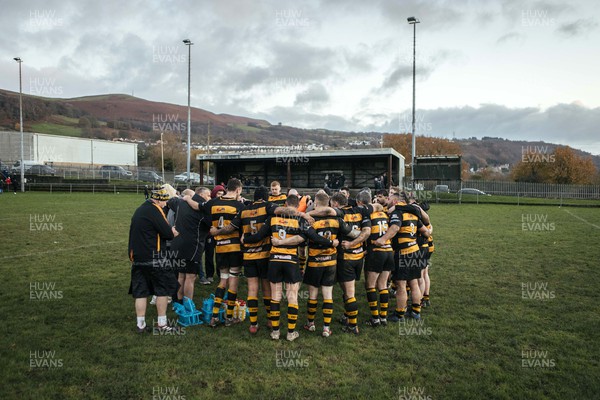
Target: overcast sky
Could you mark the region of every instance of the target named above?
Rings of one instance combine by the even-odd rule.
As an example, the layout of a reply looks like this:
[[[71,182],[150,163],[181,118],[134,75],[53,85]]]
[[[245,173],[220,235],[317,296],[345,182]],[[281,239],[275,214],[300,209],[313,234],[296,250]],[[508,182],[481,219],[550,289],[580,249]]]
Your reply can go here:
[[[18,68],[12,57],[23,58],[24,92],[51,97],[71,97],[111,93],[126,93],[150,100],[187,104],[187,49],[181,39],[192,39],[192,105],[214,112],[264,118],[270,122],[302,127],[355,131],[410,132],[412,97],[412,50],[413,30],[405,18],[415,15],[422,22],[417,25],[417,134],[447,137],[495,136],[563,143],[600,155],[600,8],[594,0],[556,1],[484,1],[324,0],[320,1],[182,0],[64,0],[16,1],[0,0],[0,87],[18,92]]]

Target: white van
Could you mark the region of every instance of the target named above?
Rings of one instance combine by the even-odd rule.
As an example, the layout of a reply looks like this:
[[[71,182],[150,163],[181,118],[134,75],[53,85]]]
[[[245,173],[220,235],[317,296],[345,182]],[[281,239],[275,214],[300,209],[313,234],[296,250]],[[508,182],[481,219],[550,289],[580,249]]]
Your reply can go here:
[[[34,165],[37,165],[42,163],[30,160],[24,160],[23,165],[24,163],[24,170],[27,171]],[[12,167],[13,174],[14,173],[19,173],[21,168],[20,164],[20,160],[16,161]]]

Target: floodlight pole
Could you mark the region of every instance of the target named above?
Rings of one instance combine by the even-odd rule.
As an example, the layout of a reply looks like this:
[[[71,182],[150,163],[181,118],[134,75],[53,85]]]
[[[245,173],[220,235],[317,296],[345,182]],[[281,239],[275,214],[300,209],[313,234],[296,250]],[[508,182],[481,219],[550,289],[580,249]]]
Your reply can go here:
[[[415,126],[415,110],[416,78],[415,80],[416,72],[416,24],[420,23],[420,20],[414,17],[409,17],[407,20],[409,24],[413,24],[413,83],[412,106],[412,139],[411,162],[411,181],[412,189],[415,190],[414,184],[415,176],[416,145]]]
[[[20,149],[20,174],[21,192],[25,192],[24,169],[24,144],[23,121],[23,117],[22,94],[22,67],[21,69],[22,60],[18,57],[13,58],[19,65],[19,98],[20,120],[20,136],[21,140]]]
[[[190,188],[191,178],[191,115],[190,95],[191,91],[191,46],[193,43],[188,39],[184,39],[183,43],[188,46],[188,109],[187,132],[187,188]]]
[[[164,150],[163,133],[165,133],[161,131],[160,137],[161,139],[161,158],[162,174],[162,178],[163,182],[165,182],[164,169]]]

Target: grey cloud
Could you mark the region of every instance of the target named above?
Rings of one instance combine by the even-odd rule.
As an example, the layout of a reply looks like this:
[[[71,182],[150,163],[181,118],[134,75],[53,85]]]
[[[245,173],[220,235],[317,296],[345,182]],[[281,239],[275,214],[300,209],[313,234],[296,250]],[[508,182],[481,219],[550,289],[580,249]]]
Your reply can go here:
[[[592,18],[588,18],[586,19],[579,19],[573,22],[569,23],[562,24],[557,30],[558,33],[564,36],[568,37],[572,37],[581,35],[586,34],[592,30],[596,29],[598,27],[598,23]]]
[[[504,44],[510,42],[521,42],[524,40],[525,36],[522,34],[515,32],[511,32],[504,35],[503,35],[496,40],[496,44]]]
[[[403,83],[412,79],[412,53],[409,57],[404,57],[395,59],[392,65],[389,69],[383,82],[374,92],[378,94],[385,94],[402,86]],[[459,58],[461,54],[453,51],[442,50],[432,54],[426,54],[425,57],[420,56],[419,50],[417,50],[416,63],[416,78],[420,80],[426,79],[443,63],[449,60]]]
[[[239,78],[236,83],[236,88],[243,91],[248,90],[260,83],[264,82],[270,78],[271,73],[269,68],[259,67],[250,67],[240,74]]]
[[[522,18],[557,18],[564,14],[570,13],[574,11],[574,7],[564,2],[538,1],[506,0],[501,3],[502,14],[506,20],[510,21],[512,25],[518,25],[522,23]]]
[[[274,43],[271,49],[275,58],[273,65],[272,63],[273,76],[278,77],[286,77],[291,76],[306,80],[323,79],[332,74],[334,69],[339,61],[334,50],[327,48],[320,48],[312,46],[308,44],[297,42],[278,42]]]
[[[535,107],[519,108],[512,108],[495,104],[484,104],[477,108],[468,106],[427,110],[417,110],[417,134],[446,137],[451,138],[454,132],[457,137],[487,136],[511,139],[544,140],[550,142],[567,143],[586,151],[586,146],[598,145],[600,134],[600,108],[588,108],[575,103],[567,104],[561,103],[544,110]],[[398,132],[402,116],[410,114],[410,109],[403,113],[391,115],[386,122],[378,125],[360,126],[365,130],[383,132]]]
[[[321,84],[317,83],[311,85],[308,89],[298,94],[297,94],[294,105],[296,106],[307,105],[319,105],[325,103],[329,100],[329,94],[326,88]]]
[[[377,91],[379,93],[385,93],[393,90],[397,88],[405,81],[412,79],[412,66],[404,65],[400,65],[391,71],[391,72],[385,79]],[[424,71],[420,68],[418,73],[428,75],[428,71]]]
[[[285,125],[295,126],[301,128],[321,128],[333,130],[356,131],[360,126],[356,123],[339,116],[327,114],[325,115],[307,112],[302,110],[297,107],[274,107],[266,112],[255,114],[254,117],[266,119],[274,123],[281,122]]]

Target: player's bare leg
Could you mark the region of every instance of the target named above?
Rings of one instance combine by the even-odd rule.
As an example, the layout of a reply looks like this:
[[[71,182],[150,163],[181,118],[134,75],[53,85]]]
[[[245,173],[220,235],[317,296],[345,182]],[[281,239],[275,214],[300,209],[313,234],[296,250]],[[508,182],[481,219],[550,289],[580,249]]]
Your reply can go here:
[[[412,304],[410,312],[406,316],[416,319],[420,319],[420,314],[421,308],[420,304],[421,298],[421,291],[420,291],[418,279],[413,279],[408,282],[410,286],[411,290]]]

